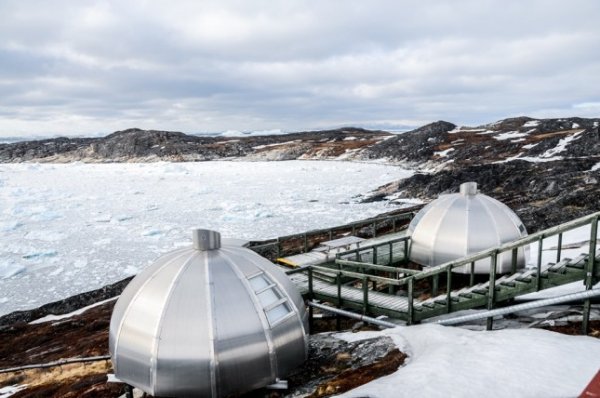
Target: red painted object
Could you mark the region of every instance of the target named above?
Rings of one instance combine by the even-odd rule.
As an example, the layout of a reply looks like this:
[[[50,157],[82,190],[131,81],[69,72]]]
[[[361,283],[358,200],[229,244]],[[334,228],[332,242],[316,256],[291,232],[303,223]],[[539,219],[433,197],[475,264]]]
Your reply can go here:
[[[594,378],[593,378],[579,397],[580,398],[596,398],[596,397],[600,398],[600,369],[596,374]]]

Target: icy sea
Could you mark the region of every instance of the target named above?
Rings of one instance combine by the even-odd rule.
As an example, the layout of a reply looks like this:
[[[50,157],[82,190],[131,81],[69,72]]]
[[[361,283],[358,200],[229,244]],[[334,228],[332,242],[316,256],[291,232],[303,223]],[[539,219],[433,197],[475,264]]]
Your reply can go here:
[[[271,162],[217,162],[195,163],[91,164],[0,164],[0,315],[33,307],[106,285],[138,272],[163,253],[191,242],[190,228],[200,227],[218,230],[223,236],[250,239],[269,238],[316,228],[333,226],[369,217],[390,210],[384,203],[359,204],[356,197],[389,182],[409,176],[412,172],[393,166],[345,162],[305,161]]]

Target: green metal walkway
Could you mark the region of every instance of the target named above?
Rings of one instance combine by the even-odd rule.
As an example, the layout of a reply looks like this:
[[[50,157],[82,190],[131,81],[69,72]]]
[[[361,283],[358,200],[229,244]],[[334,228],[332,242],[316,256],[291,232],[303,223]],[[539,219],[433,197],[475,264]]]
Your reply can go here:
[[[411,324],[429,318],[461,310],[485,307],[491,310],[498,304],[522,295],[582,280],[588,290],[600,279],[599,254],[596,250],[599,213],[598,212],[473,255],[421,271],[405,268],[410,243],[408,237],[394,239],[387,241],[383,240],[378,244],[338,254],[336,262],[322,266],[311,266],[286,272],[306,297],[329,302],[341,308],[349,308],[371,315],[383,315],[404,320]],[[564,232],[590,224],[590,238],[589,251],[571,259],[562,257],[562,239]],[[517,249],[534,242],[538,242],[538,261],[533,269],[516,270]],[[556,263],[542,264],[542,254],[544,239],[558,236]],[[512,252],[513,272],[498,278],[496,274],[496,265],[499,254]],[[474,268],[475,261],[490,258],[489,280],[475,285]],[[471,272],[468,285],[453,289],[453,278],[458,279],[452,269],[466,266]],[[416,299],[415,289],[427,286],[430,298],[423,300]],[[590,300],[584,303],[584,327],[587,328],[586,313],[589,319]],[[438,294],[438,287],[442,277],[446,285],[443,294]],[[492,320],[488,318],[488,328],[492,328]]]

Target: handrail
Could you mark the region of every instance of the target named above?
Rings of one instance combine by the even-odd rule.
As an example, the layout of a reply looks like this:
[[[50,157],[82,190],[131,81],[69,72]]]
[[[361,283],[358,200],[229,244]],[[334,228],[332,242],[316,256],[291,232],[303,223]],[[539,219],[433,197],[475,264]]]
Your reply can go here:
[[[320,272],[325,274],[336,275],[341,275],[361,279],[365,278],[372,281],[381,282],[396,285],[398,284],[398,280],[389,278],[372,275],[349,271],[334,269],[315,265],[311,265],[306,267]]]
[[[443,264],[426,269],[417,274],[400,279],[401,284],[407,283],[407,279],[412,278],[419,280],[446,272],[451,269],[466,265],[479,260],[515,249],[540,240],[546,238],[563,233],[578,227],[591,223],[600,216],[600,212],[596,212],[591,214],[559,225],[527,236],[514,241],[503,244],[496,247],[479,252],[457,260],[450,261]]]
[[[340,258],[341,256],[358,252],[369,250],[374,248],[378,248],[382,246],[388,246],[388,245],[409,240],[411,238],[408,236],[405,236],[397,238],[391,240],[387,240],[379,243],[375,243],[365,246],[360,246],[356,248],[341,252],[336,253],[336,258]]]
[[[415,212],[405,212],[407,213],[396,214],[384,216],[381,216],[353,222],[339,226],[328,228],[310,230],[303,233],[294,234],[278,237],[279,240],[284,240],[298,238],[302,238],[306,235],[316,235],[330,232],[335,230],[355,227],[360,226],[364,226],[375,223],[383,221],[390,221],[394,219],[398,220],[407,219],[413,219]]]
[[[353,261],[349,260],[337,259],[335,261],[336,264],[344,265],[352,267],[370,269],[388,272],[398,273],[415,274],[422,271],[417,270],[398,267],[394,267],[375,264],[371,263]]]

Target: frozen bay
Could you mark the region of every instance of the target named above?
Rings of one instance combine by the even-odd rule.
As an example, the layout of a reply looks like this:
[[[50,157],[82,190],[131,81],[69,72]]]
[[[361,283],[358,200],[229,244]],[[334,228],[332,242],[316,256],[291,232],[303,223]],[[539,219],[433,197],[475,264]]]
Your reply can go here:
[[[223,236],[250,239],[270,238],[311,229],[333,226],[373,216],[391,209],[383,203],[359,204],[355,197],[389,182],[410,176],[412,172],[393,166],[346,162],[302,161],[272,162],[235,162],[217,161],[197,163],[90,164],[0,164],[0,314],[34,307],[102,286],[138,272],[160,254],[190,242],[190,228],[201,227],[219,230]]]

